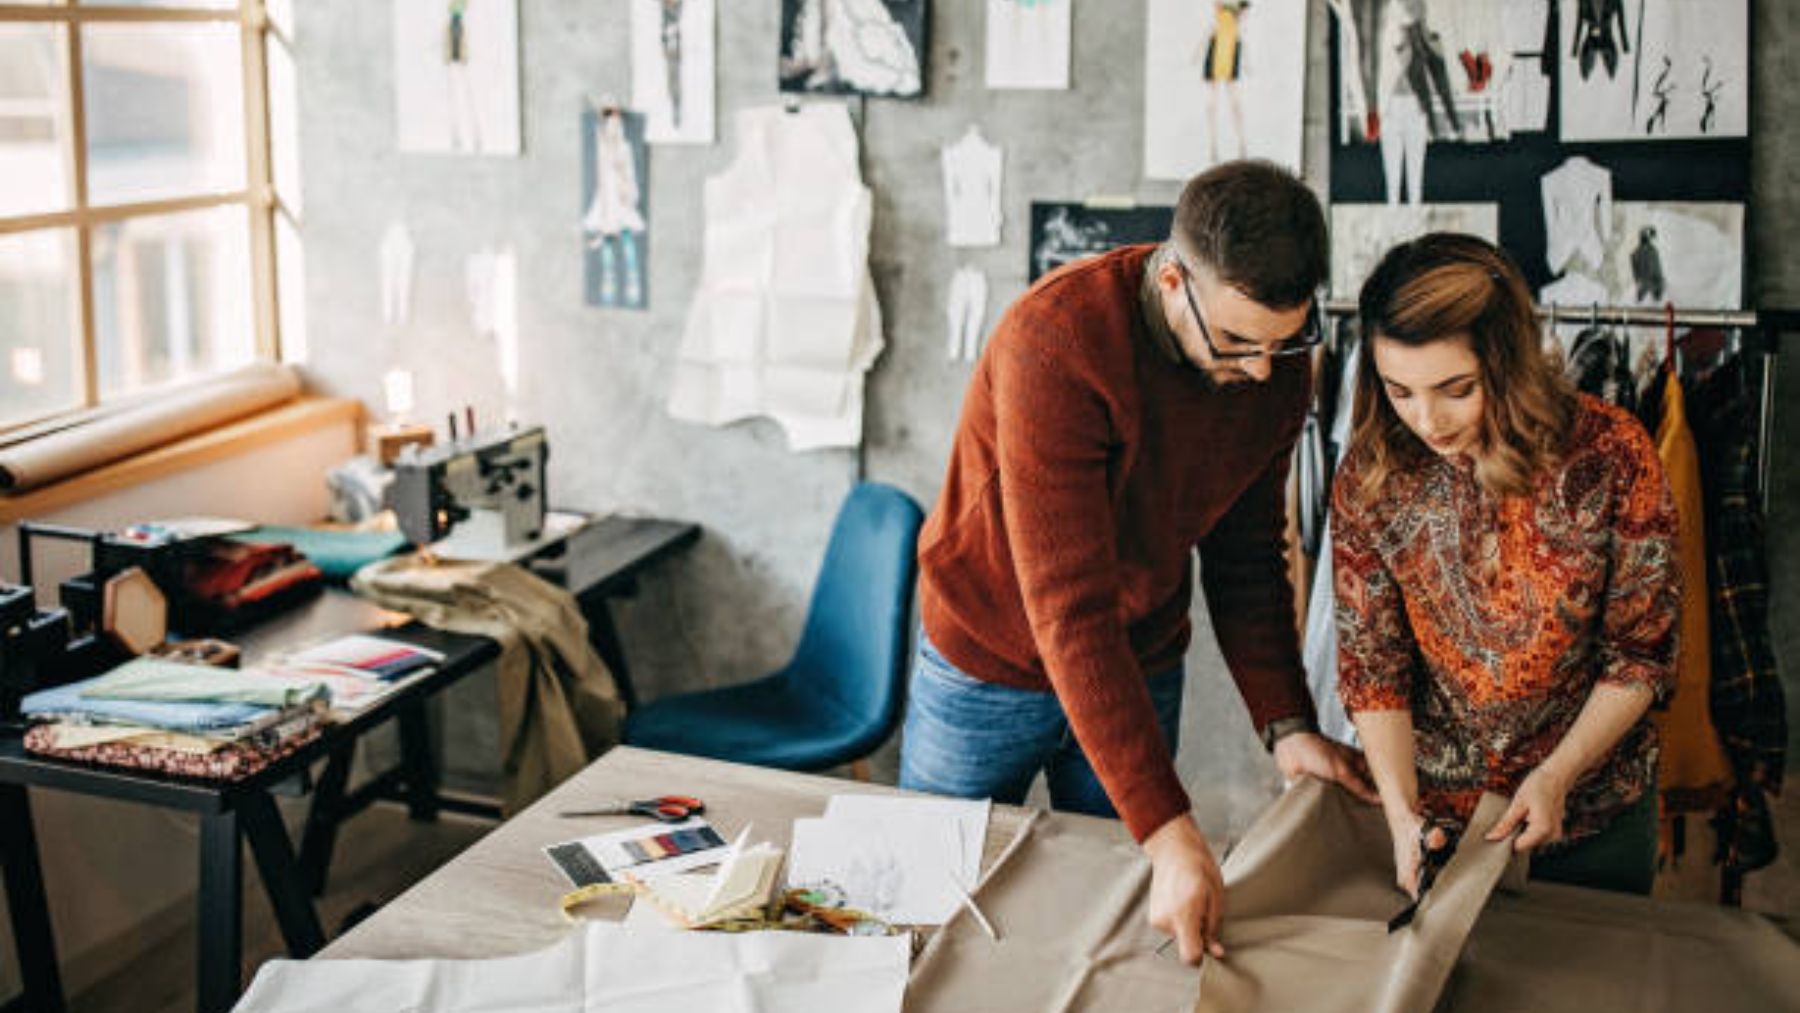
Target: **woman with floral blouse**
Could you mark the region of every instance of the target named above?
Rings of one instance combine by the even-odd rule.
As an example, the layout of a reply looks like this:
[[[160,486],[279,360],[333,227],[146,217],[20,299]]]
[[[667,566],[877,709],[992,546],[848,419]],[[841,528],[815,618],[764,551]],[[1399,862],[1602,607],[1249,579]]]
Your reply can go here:
[[[1398,883],[1416,894],[1424,834],[1436,848],[1439,822],[1466,823],[1483,791],[1511,797],[1510,806],[1488,839],[1515,834],[1514,848],[1531,852],[1534,877],[1647,894],[1655,871],[1655,735],[1646,710],[1672,689],[1679,594],[1674,547],[1676,511],[1651,438],[1629,413],[1571,389],[1542,350],[1529,292],[1515,263],[1496,247],[1473,237],[1439,232],[1397,247],[1386,255],[1360,291],[1362,342],[1352,446],[1334,486],[1335,585],[1340,641],[1340,693],[1362,739],[1392,831]]]

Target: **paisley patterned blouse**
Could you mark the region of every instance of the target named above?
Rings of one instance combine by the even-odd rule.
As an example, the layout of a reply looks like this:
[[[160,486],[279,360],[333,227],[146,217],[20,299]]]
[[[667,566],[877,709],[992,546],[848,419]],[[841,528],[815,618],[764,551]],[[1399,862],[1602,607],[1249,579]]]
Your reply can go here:
[[[1566,734],[1597,682],[1646,685],[1661,699],[1673,689],[1679,590],[1675,557],[1676,511],[1654,445],[1642,426],[1625,411],[1583,394],[1563,459],[1537,479],[1528,495],[1499,497],[1480,488],[1467,458],[1431,458],[1393,475],[1373,503],[1354,501],[1362,455],[1350,454],[1334,490],[1334,562],[1340,693],[1348,711],[1412,710],[1421,801],[1427,815],[1467,820],[1483,790],[1509,796]],[[1566,801],[1565,839],[1591,835],[1654,786],[1656,739],[1647,716],[1573,786]]]

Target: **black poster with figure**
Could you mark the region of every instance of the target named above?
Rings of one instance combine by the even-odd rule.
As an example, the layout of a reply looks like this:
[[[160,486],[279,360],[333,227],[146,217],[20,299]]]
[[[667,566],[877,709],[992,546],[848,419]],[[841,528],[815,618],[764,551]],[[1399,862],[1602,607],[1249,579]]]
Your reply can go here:
[[[1032,282],[1062,265],[1121,246],[1140,243],[1159,243],[1168,238],[1173,220],[1173,206],[1141,206],[1121,207],[1095,206],[1082,203],[1034,202],[1030,209],[1030,237],[1028,279]]]
[[[851,94],[910,98],[923,96],[928,38],[928,0],[782,0],[782,27],[778,77],[781,92]]]

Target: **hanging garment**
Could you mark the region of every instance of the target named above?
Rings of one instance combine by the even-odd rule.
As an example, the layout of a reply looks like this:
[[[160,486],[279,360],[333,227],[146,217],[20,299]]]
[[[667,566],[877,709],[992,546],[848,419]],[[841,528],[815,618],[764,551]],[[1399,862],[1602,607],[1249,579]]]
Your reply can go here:
[[[1656,442],[1678,510],[1679,532],[1675,547],[1682,591],[1675,692],[1666,709],[1653,714],[1663,743],[1657,776],[1665,818],[1687,812],[1710,812],[1722,801],[1731,773],[1710,715],[1710,656],[1703,493],[1696,445],[1686,419],[1684,395],[1678,378],[1670,371],[1663,378],[1663,414],[1656,431]]]
[[[777,106],[742,110],[735,119],[741,150],[731,166],[706,182],[704,253],[701,279],[685,328],[668,409],[676,419],[721,426],[756,415],[768,416],[784,429],[791,450],[857,446],[862,434],[863,377],[883,348],[880,311],[867,263],[872,195],[860,178],[856,137],[843,104],[812,104],[791,113]]]
[[[988,247],[1000,245],[1002,224],[1001,189],[1003,173],[1003,150],[983,139],[977,126],[971,125],[959,140],[942,148],[941,157],[947,217],[946,231],[948,245],[955,247]]]
[[[1583,330],[1576,338],[1568,358],[1566,374],[1579,390],[1592,394],[1633,413],[1638,413],[1637,385],[1631,369],[1629,344],[1608,327],[1590,327]],[[1646,421],[1646,428],[1655,428],[1655,423]]]
[[[507,779],[506,812],[514,814],[586,765],[618,741],[623,708],[613,677],[588,641],[586,621],[570,593],[510,563],[423,561],[413,554],[365,566],[351,581],[355,592],[383,606],[402,611],[435,628],[488,637],[501,646],[496,679],[501,757]]]
[[[947,321],[948,325],[947,356],[951,361],[975,362],[979,355],[984,328],[988,294],[986,275],[977,268],[964,266],[952,276],[947,301]]]
[[[1574,257],[1579,256],[1590,270],[1598,271],[1604,259],[1606,244],[1612,233],[1612,192],[1610,172],[1584,157],[1577,156],[1568,159],[1541,179],[1541,189],[1545,223],[1547,266],[1552,273],[1561,273]]]
[[[410,300],[413,275],[414,245],[405,224],[394,222],[385,230],[379,251],[381,288],[382,322],[391,325],[406,324],[410,316]]]
[[[1303,659],[1321,733],[1332,739],[1354,745],[1359,739],[1338,692],[1338,633],[1333,568],[1332,522],[1328,512],[1322,530],[1306,617]],[[1353,423],[1354,392],[1359,365],[1359,340],[1352,335],[1347,341],[1340,338],[1342,366],[1337,385],[1332,391],[1330,442],[1333,454],[1334,472],[1348,453]]]
[[[601,115],[595,138],[595,181],[593,197],[582,219],[583,230],[589,234],[591,244],[597,245],[604,239],[627,231],[642,232],[647,227],[641,213],[641,194],[633,151],[625,133],[623,117],[616,110]]]
[[[1543,287],[1539,293],[1539,303],[1544,306],[1566,307],[1585,311],[1612,302],[1606,286],[1582,273],[1572,270],[1556,281]],[[1573,354],[1574,342],[1587,327],[1585,315],[1572,312],[1563,316],[1553,329],[1565,360]]]

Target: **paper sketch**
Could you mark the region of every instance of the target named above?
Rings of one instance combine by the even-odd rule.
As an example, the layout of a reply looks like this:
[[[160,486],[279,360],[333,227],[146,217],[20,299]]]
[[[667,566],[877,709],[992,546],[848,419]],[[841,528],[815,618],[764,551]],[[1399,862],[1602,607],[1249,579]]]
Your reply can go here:
[[[646,136],[651,143],[711,144],[715,135],[715,0],[631,0],[632,106],[647,115]]]
[[[1545,302],[1577,307],[1593,305],[1659,305],[1671,301],[1679,308],[1736,309],[1743,304],[1743,204],[1725,202],[1614,202],[1610,205],[1610,227],[1598,265],[1572,270],[1539,294]]]
[[[1173,218],[1173,208],[1168,206],[1099,207],[1078,203],[1033,202],[1031,206],[1031,235],[1028,275],[1030,282],[1062,265],[1123,245],[1148,242],[1159,243],[1168,238]]]
[[[782,0],[782,45],[778,73],[781,91],[913,97],[923,95],[926,46],[927,0]]]
[[[1433,141],[1485,142],[1503,140],[1516,131],[1542,130],[1541,99],[1548,99],[1548,79],[1539,67],[1550,11],[1546,0],[1327,0],[1338,30],[1339,91],[1335,102],[1340,143],[1381,143],[1384,155],[1406,169],[1424,160],[1423,145]]]
[[[393,5],[397,142],[403,152],[514,155],[520,152],[518,18],[515,0],[395,0]]]
[[[1184,179],[1220,161],[1249,157],[1269,159],[1298,171],[1301,159],[1307,14],[1305,0],[1211,0],[1210,4],[1181,0],[1149,0],[1146,37],[1145,138],[1145,176],[1154,179]]]
[[[1634,140],[1670,138],[1742,137],[1747,135],[1749,83],[1747,0],[1567,0],[1559,5],[1561,52],[1559,57],[1561,130],[1564,141]]]
[[[648,150],[645,141],[645,116],[609,107],[597,113],[591,109],[582,114],[583,186],[584,288],[588,305],[642,309],[648,307]]]
[[[991,89],[1067,89],[1070,85],[1071,14],[1074,0],[987,0],[985,67],[986,86]]]
[[[1334,298],[1355,299],[1365,279],[1386,252],[1399,243],[1435,231],[1452,231],[1473,234],[1494,243],[1498,241],[1499,205],[1474,203],[1392,207],[1375,204],[1333,204],[1331,208],[1331,290]]]
[[[985,326],[988,295],[987,276],[978,268],[965,266],[958,269],[952,277],[947,297],[946,311],[947,325],[947,357],[952,361],[974,362],[978,358]]]
[[[982,137],[978,127],[972,124],[958,141],[944,146],[941,152],[947,219],[947,243],[954,247],[987,247],[999,245],[1001,238],[1001,191],[1003,168],[1003,150]]]
[[[896,924],[942,925],[961,903],[964,890],[972,889],[978,878],[988,812],[987,802],[850,796],[833,797],[824,818],[794,820],[788,880],[795,885],[830,883],[844,890],[848,904]]]
[[[1554,274],[1560,274],[1574,261],[1577,267],[1592,270],[1600,265],[1612,225],[1612,183],[1610,171],[1582,156],[1574,156],[1543,176],[1540,186],[1544,213],[1547,267]]]

